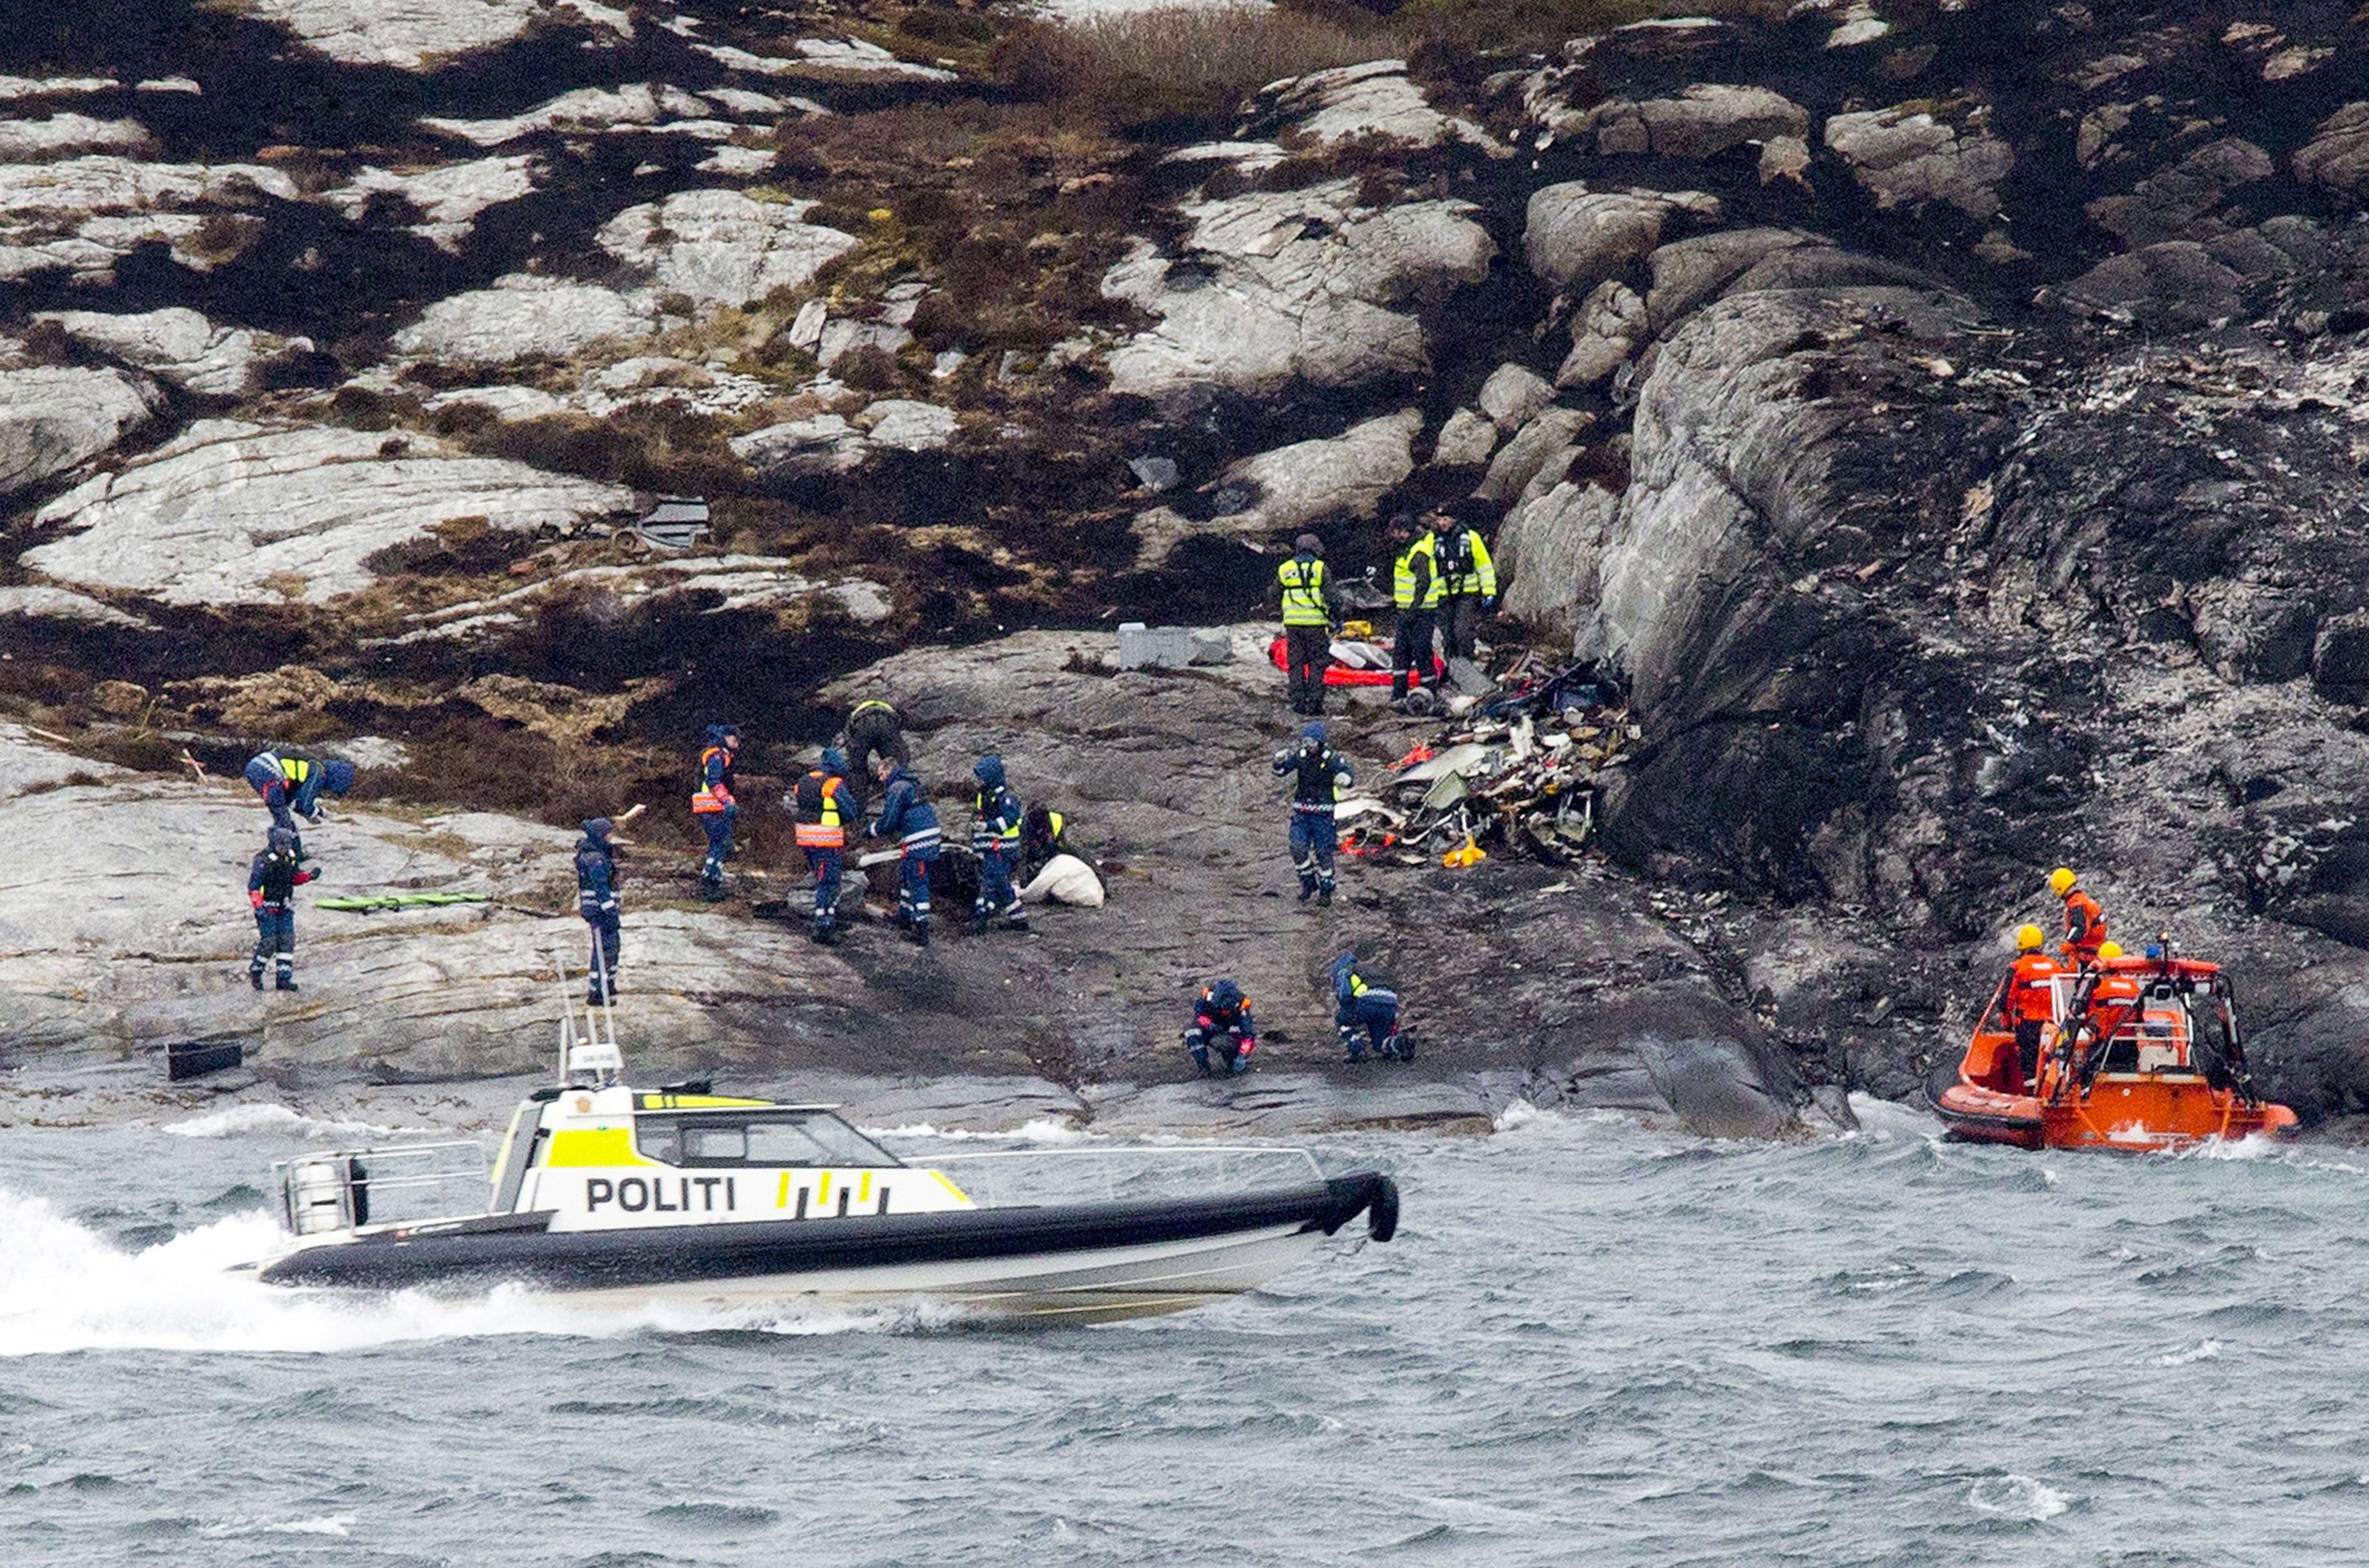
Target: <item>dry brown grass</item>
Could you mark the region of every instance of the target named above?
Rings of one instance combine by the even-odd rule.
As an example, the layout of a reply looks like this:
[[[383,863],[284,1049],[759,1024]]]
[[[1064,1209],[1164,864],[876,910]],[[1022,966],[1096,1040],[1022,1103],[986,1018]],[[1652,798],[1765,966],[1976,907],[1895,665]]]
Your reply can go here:
[[[1387,56],[1394,52],[1394,34],[1379,23],[1242,6],[1174,7],[1093,17],[1067,23],[1034,22],[1016,29],[1002,40],[994,57],[1003,85],[1031,97],[1097,114],[1120,126],[1227,115],[1255,88],[1284,77]]]

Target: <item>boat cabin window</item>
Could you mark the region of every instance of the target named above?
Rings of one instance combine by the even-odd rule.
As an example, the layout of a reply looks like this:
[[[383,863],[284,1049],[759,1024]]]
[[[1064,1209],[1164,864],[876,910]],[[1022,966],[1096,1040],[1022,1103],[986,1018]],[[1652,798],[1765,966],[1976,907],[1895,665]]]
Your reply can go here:
[[[738,1112],[671,1116],[643,1114],[636,1118],[635,1147],[644,1157],[681,1166],[827,1167],[891,1167],[901,1162],[838,1117],[822,1112]]]

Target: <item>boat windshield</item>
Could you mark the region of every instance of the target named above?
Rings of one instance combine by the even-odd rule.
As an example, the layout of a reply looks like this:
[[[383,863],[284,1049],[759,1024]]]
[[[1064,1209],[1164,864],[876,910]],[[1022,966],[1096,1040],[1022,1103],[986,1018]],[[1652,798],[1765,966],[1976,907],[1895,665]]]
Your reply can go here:
[[[819,1111],[737,1110],[729,1112],[639,1114],[635,1120],[635,1147],[644,1157],[680,1166],[832,1167],[894,1167],[902,1163],[833,1114]]]

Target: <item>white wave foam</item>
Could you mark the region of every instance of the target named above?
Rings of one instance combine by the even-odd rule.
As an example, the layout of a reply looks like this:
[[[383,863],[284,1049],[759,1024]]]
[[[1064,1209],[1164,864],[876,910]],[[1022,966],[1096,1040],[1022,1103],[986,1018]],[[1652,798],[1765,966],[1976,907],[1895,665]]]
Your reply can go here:
[[[2280,1158],[2284,1152],[2283,1145],[2268,1135],[2255,1134],[2239,1139],[2210,1139],[2174,1151],[2174,1158],[2214,1162],[2244,1162]]]
[[[1024,1123],[1017,1129],[990,1131],[958,1128],[941,1128],[928,1122],[906,1124],[892,1127],[859,1127],[859,1130],[871,1139],[932,1139],[948,1141],[990,1141],[1059,1145],[1102,1140],[1104,1136],[1055,1118],[1036,1118]]]
[[[1515,1098],[1493,1120],[1493,1132],[1505,1133],[1536,1121],[1540,1114],[1537,1106],[1527,1099]]]
[[[2197,1345],[2187,1349],[2165,1353],[2156,1358],[2157,1365],[2166,1367],[2186,1365],[2200,1361],[2218,1358],[2220,1352],[2220,1342],[2208,1337]]]
[[[1970,1506],[1986,1515],[2039,1521],[2054,1517],[2068,1509],[2071,1501],[2066,1494],[2033,1478],[2011,1472],[2002,1477],[1986,1478],[1974,1486],[1965,1499]]]
[[[349,1536],[357,1516],[349,1513],[281,1521],[258,1520],[240,1516],[198,1529],[199,1536],[218,1539],[261,1534],[273,1535],[308,1535],[343,1538]]]
[[[195,1139],[227,1139],[260,1135],[309,1139],[384,1135],[426,1129],[409,1129],[308,1117],[285,1105],[273,1103],[240,1103],[162,1126],[159,1130],[180,1137]]]
[[[269,1286],[230,1269],[265,1255],[280,1238],[276,1222],[259,1211],[227,1218],[140,1252],[125,1252],[37,1199],[0,1187],[0,1237],[5,1237],[9,1267],[0,1270],[0,1357],[122,1349],[321,1354],[408,1341],[510,1334],[611,1337],[637,1333],[683,1333],[738,1330],[799,1334],[904,1330],[930,1321],[900,1308],[870,1311],[819,1303],[811,1311],[778,1304],[728,1309],[670,1300],[626,1305],[580,1300],[508,1285],[469,1299],[443,1299],[411,1291],[380,1294],[309,1291]]]

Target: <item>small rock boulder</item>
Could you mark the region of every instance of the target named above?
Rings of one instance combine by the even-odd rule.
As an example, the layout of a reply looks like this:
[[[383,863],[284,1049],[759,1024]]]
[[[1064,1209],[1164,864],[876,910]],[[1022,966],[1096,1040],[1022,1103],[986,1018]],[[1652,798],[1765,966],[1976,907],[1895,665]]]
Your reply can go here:
[[[1988,134],[1979,109],[1962,125],[1948,124],[1924,110],[1897,106],[1884,109],[1832,116],[1825,124],[1825,144],[1850,164],[1860,183],[1875,196],[1880,207],[1921,209],[1936,201],[1953,206],[1976,219],[1988,219],[1999,211],[1998,185],[2012,169],[2016,158],[2010,146]]]
[[[1584,292],[1625,271],[1632,262],[1651,253],[1660,242],[1663,226],[1673,206],[1669,200],[1656,196],[1623,191],[1598,192],[1577,181],[1546,187],[1531,196],[1528,208],[1524,253],[1534,273],[1568,292]]]
[[[1223,472],[1224,484],[1247,487],[1256,498],[1250,506],[1213,520],[1211,530],[1243,534],[1283,532],[1331,514],[1372,517],[1381,498],[1405,482],[1413,471],[1412,445],[1424,422],[1421,411],[1412,407],[1354,426],[1337,437],[1299,442],[1238,461]]]
[[[1581,411],[1550,406],[1532,418],[1497,454],[1474,495],[1483,500],[1505,502],[1516,498],[1548,464],[1572,451],[1581,434],[1594,423],[1594,416]]]
[[[11,493],[68,470],[109,449],[155,414],[162,405],[154,386],[142,378],[120,370],[35,366],[0,372],[0,496]]]
[[[500,363],[531,357],[565,358],[602,338],[640,337],[651,329],[653,320],[641,305],[611,289],[527,274],[511,274],[486,289],[471,291],[429,304],[418,322],[395,333],[392,345],[404,355],[454,363]]]
[[[1598,153],[1696,159],[1710,158],[1736,146],[1784,138],[1799,140],[1807,136],[1808,116],[1801,107],[1766,87],[1696,84],[1677,97],[1612,101],[1591,111],[1587,122],[1596,133]]]
[[[2292,166],[2297,180],[2320,185],[2345,196],[2357,197],[2369,191],[2369,102],[2354,102],[2343,106],[2318,125],[2311,141],[2293,155]]]
[[[2263,149],[2240,138],[2226,137],[2195,149],[2176,165],[2138,182],[2129,195],[2099,198],[2086,208],[2092,220],[2135,246],[2174,239],[2200,239],[2220,226],[2208,220],[2231,189],[2273,177],[2276,165]]]
[[[1608,280],[1591,292],[1571,319],[1573,347],[1558,372],[1554,385],[1565,389],[1593,387],[1613,375],[1649,335],[1647,302],[1624,283]]]
[[[2356,612],[2328,618],[2319,627],[2312,650],[2311,678],[2314,690],[2329,701],[2353,705],[2369,704],[2369,612]]]
[[[1527,424],[1536,414],[1553,401],[1555,389],[1543,378],[1520,364],[1509,362],[1499,366],[1485,382],[1477,397],[1478,409],[1502,430],[1513,431]]]
[[[1430,466],[1443,468],[1477,468],[1487,462],[1499,439],[1499,429],[1488,417],[1473,409],[1460,408],[1448,419],[1436,438]]]
[[[858,246],[858,238],[839,230],[802,221],[816,203],[809,200],[761,200],[730,189],[681,191],[659,202],[630,206],[601,228],[594,239],[609,254],[647,271],[658,288],[686,294],[705,305],[747,305],[776,288],[803,286],[826,263]]]
[[[83,345],[150,372],[189,392],[207,396],[239,397],[247,394],[258,367],[283,352],[311,350],[312,341],[241,328],[217,327],[197,310],[177,306],[131,315],[76,311],[41,313],[36,319],[53,323]]]
[[[1505,587],[1501,605],[1506,613],[1526,624],[1567,638],[1573,637],[1596,599],[1598,571],[1606,533],[1619,509],[1619,498],[1600,486],[1564,480],[1544,494],[1514,507],[1501,526],[1494,549]]]

